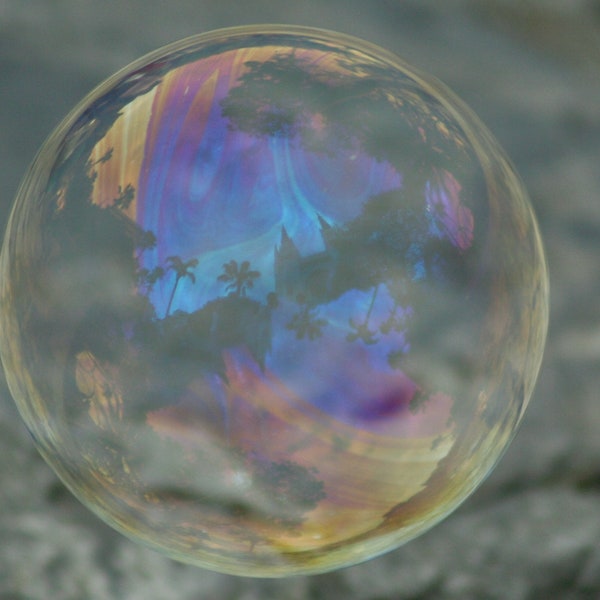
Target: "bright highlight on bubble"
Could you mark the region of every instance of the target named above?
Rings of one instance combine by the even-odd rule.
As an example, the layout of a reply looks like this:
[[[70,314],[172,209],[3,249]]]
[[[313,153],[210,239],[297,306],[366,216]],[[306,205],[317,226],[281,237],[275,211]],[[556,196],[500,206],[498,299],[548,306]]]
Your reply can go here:
[[[441,84],[416,72],[385,50],[343,35],[310,29],[261,26],[218,31],[186,40],[149,55],[109,79],[79,104],[42,148],[20,189],[4,242],[1,267],[1,354],[12,394],[42,455],[79,499],[117,530],[178,560],[233,574],[272,576],[320,572],[359,562],[394,548],[426,530],[456,508],[490,471],[511,439],[528,403],[540,364],[548,319],[547,272],[538,230],[523,187],[500,148],[477,118]]]

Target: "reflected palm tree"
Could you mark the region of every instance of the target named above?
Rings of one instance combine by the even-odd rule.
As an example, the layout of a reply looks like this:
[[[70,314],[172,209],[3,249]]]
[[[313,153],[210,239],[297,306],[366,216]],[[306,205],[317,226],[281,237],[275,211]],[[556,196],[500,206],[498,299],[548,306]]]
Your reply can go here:
[[[328,325],[328,321],[322,318],[318,318],[315,313],[315,309],[310,306],[302,294],[298,294],[297,301],[301,308],[301,310],[293,315],[291,320],[286,326],[287,330],[292,330],[296,332],[296,339],[300,340],[307,337],[310,341],[322,336],[322,328]]]
[[[170,256],[166,258],[168,263],[167,270],[173,270],[175,273],[175,281],[169,300],[165,314],[165,317],[169,315],[174,296],[179,283],[182,278],[187,277],[191,279],[192,283],[195,283],[196,279],[194,274],[190,269],[198,265],[198,259],[194,258],[184,262],[179,256]]]
[[[250,261],[243,261],[239,266],[236,260],[231,260],[223,265],[224,272],[216,279],[221,282],[227,283],[226,292],[233,292],[238,297],[245,297],[247,289],[253,288],[254,282],[260,276],[260,272],[256,270],[250,270]]]
[[[354,332],[348,334],[346,338],[348,342],[353,342],[360,338],[366,345],[371,345],[377,343],[377,338],[375,337],[376,331],[369,329],[369,321],[379,289],[379,285],[377,285],[374,290],[373,296],[372,296],[368,311],[363,322],[359,323],[355,322],[354,319],[350,318],[349,323]]]
[[[136,241],[136,245],[137,253],[136,258],[139,260],[146,250],[155,248],[157,241],[156,237],[153,232],[149,230],[145,230],[140,233],[137,237]]]
[[[165,272],[164,267],[158,266],[152,269],[142,268],[137,271],[137,275],[139,288],[143,295],[148,296],[152,291],[156,282],[164,276]]]

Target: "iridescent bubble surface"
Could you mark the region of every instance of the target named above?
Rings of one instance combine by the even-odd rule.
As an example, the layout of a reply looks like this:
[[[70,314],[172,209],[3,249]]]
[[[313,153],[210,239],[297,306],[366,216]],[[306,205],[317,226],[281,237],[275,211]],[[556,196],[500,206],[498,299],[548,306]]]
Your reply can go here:
[[[399,546],[445,517],[484,479],[511,439],[527,405],[540,364],[548,319],[547,269],[537,228],[524,188],[500,148],[477,118],[442,85],[416,72],[386,51],[343,35],[301,28],[255,27],[220,31],[182,41],[138,61],[100,86],[77,107],[45,144],[20,188],[2,251],[1,354],[12,394],[41,453],[68,486],[87,505],[116,529],[174,558],[228,573],[267,576],[320,572],[358,562]]]

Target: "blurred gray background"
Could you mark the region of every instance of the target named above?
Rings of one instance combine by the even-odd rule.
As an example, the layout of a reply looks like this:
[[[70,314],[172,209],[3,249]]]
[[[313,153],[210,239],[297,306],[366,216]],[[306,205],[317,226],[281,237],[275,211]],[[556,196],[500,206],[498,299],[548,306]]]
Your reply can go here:
[[[140,55],[182,37],[220,27],[262,22],[312,25],[350,33],[382,45],[447,83],[483,118],[515,162],[531,194],[545,240],[551,273],[552,309],[548,345],[536,393],[518,435],[496,471],[457,512],[427,534],[392,553],[358,566],[326,575],[279,580],[237,579],[177,564],[116,535],[73,500],[35,451],[4,386],[0,390],[0,600],[211,600],[600,599],[600,143],[600,0],[216,0],[0,0],[0,218],[3,225],[19,182],[38,147],[58,122],[90,88]]]

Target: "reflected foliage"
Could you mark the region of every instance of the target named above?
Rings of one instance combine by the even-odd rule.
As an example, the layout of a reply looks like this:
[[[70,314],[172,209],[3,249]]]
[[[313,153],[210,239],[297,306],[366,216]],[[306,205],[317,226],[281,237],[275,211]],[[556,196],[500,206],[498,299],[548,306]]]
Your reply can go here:
[[[166,309],[166,315],[169,315],[177,287],[180,281],[184,278],[189,278],[194,284],[196,281],[196,277],[191,269],[197,266],[199,261],[195,257],[184,262],[179,256],[170,256],[166,258],[168,263],[166,271],[172,270],[175,274],[175,279],[172,291]],[[151,271],[156,273],[156,269],[161,267],[156,267]]]
[[[223,265],[224,273],[218,276],[218,281],[226,283],[226,291],[232,292],[238,297],[246,296],[247,290],[252,288],[255,280],[261,275],[259,271],[250,269],[250,261],[244,261],[239,265],[234,259]]]
[[[286,325],[287,329],[294,331],[298,340],[306,338],[310,340],[314,340],[322,336],[322,330],[328,323],[327,319],[319,318],[316,313],[316,309],[310,306],[307,300],[302,294],[298,294],[297,298],[297,302],[300,307],[299,311],[293,314],[292,318]]]

